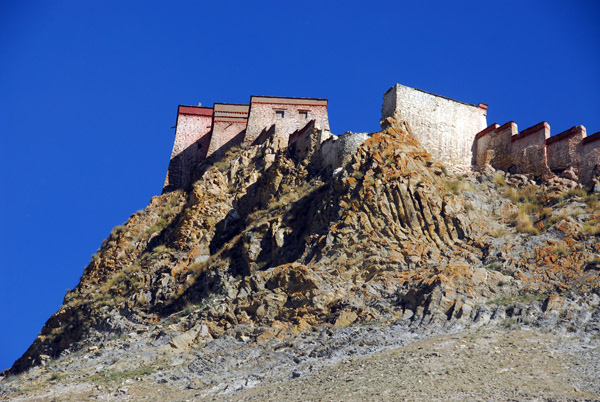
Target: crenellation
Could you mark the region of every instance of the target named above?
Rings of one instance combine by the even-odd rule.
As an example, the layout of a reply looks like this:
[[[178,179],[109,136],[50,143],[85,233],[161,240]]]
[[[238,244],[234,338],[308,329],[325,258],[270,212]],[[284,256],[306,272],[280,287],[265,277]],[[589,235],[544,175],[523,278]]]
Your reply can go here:
[[[575,126],[559,134],[546,139],[546,143],[548,163],[549,168],[554,172],[560,173],[568,168],[572,167],[579,171],[580,169],[582,150],[582,143],[586,136],[586,131],[584,126]]]
[[[596,174],[600,174],[600,135],[596,138],[586,137],[586,129],[582,126],[575,126],[552,137],[550,126],[547,122],[542,122],[519,132],[514,122],[509,122],[499,127],[491,126],[475,135],[476,165],[490,164],[494,168],[516,173],[526,173],[538,178],[549,178],[555,175],[559,175],[568,170],[570,179],[575,177],[581,184],[589,185]],[[589,147],[585,144],[595,144]]]

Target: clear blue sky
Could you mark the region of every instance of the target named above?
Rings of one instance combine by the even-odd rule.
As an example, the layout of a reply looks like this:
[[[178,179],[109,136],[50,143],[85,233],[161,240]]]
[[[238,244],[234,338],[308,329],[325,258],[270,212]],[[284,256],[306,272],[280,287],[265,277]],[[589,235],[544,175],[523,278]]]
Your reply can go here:
[[[247,102],[251,94],[317,97],[328,98],[332,132],[377,131],[383,93],[396,82],[467,102],[489,104],[488,123],[514,121],[523,129],[546,119],[555,134],[574,125],[585,124],[589,135],[600,130],[600,3],[593,1],[534,1],[470,2],[426,1],[334,2],[322,1],[216,2],[100,1],[5,1],[0,2],[0,170],[2,177],[0,208],[0,370],[9,367],[30,345],[48,317],[59,308],[67,288],[75,287],[85,266],[113,226],[123,223],[130,214],[145,207],[152,196],[160,193],[172,146],[177,105],[220,102]]]

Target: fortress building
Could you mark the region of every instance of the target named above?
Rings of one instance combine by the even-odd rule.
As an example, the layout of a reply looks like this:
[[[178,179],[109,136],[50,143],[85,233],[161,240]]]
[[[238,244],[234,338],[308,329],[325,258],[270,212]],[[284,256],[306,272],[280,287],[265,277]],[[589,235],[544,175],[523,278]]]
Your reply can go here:
[[[233,146],[257,144],[272,136],[287,136],[306,127],[329,130],[327,107],[328,99],[266,96],[251,96],[249,104],[215,103],[213,107],[187,106],[182,105],[178,107],[175,138],[166,179],[164,183],[163,192],[186,187],[191,184],[194,168],[208,158],[217,159],[223,156],[226,151]]]
[[[587,185],[600,175],[600,132],[587,137],[584,126],[576,126],[551,138],[549,123],[543,122],[519,132],[515,122],[509,122],[501,126],[495,123],[487,127],[487,104],[472,105],[416,89],[396,84],[383,95],[382,120],[390,116],[408,123],[410,134],[417,140],[438,160],[447,164],[466,167],[487,165],[514,173],[525,173],[537,178],[548,179],[558,174]],[[187,187],[191,184],[196,166],[207,160],[215,161],[223,157],[224,153],[233,146],[247,146],[259,144],[272,137],[278,137],[284,141],[277,142],[299,154],[315,155],[314,142],[318,141],[317,159],[320,166],[332,169],[343,165],[350,155],[369,137],[369,133],[346,133],[338,137],[330,133],[327,108],[328,99],[266,96],[251,96],[249,104],[215,103],[213,107],[178,106],[175,140],[163,192]],[[272,160],[276,155],[268,155]]]
[[[481,103],[473,105],[398,84],[396,84],[385,93],[382,110],[382,119],[389,117],[395,117],[408,123],[412,132],[412,136],[416,139],[437,159],[445,163],[464,166],[471,166],[473,158],[473,144],[476,134],[487,127],[487,105]]]

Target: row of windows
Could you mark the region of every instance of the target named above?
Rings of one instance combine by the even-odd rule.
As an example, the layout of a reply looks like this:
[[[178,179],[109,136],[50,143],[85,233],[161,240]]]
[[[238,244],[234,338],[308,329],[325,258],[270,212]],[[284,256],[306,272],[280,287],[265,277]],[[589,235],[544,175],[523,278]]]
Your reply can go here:
[[[275,114],[276,118],[285,118],[288,113],[287,109],[274,109]],[[299,110],[298,113],[301,118],[308,119],[310,114],[310,110]]]

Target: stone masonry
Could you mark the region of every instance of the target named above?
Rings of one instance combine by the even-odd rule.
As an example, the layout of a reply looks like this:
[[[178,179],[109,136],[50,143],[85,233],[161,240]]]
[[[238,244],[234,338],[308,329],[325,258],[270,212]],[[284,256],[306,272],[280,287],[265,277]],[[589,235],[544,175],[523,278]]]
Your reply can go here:
[[[213,115],[213,108],[207,107],[184,106],[180,105],[178,108],[176,128],[176,134],[167,174],[164,184],[164,189],[174,189],[184,187],[188,185],[191,178],[193,167],[205,159],[209,146]]]
[[[162,192],[188,187],[191,183],[195,167],[207,160],[218,160],[231,146],[251,145],[273,135],[278,136],[287,145],[289,135],[309,126],[313,129],[328,131],[329,127],[327,108],[328,99],[261,96],[252,96],[249,104],[215,103],[213,107],[180,106],[178,110],[175,140],[167,174]]]
[[[459,166],[484,165],[489,164],[495,168],[517,173],[531,174],[537,178],[549,178],[556,174],[563,174],[584,184],[590,184],[595,177],[600,177],[600,132],[588,137],[583,126],[576,126],[551,138],[549,123],[543,122],[519,132],[516,124],[511,121],[501,126],[495,123],[486,128],[487,104],[471,105],[420,90],[396,84],[385,93],[382,109],[382,121],[388,117],[405,121],[414,137],[439,161]],[[230,147],[254,145],[274,136],[281,147],[287,147],[297,155],[308,155],[323,168],[334,169],[343,165],[350,155],[369,137],[368,133],[346,133],[338,137],[330,133],[327,109],[328,99],[261,96],[251,96],[249,104],[214,103],[214,107],[179,106],[178,110],[175,140],[163,192],[188,187],[191,183],[195,167],[205,162],[218,160]]]
[[[555,175],[565,175],[586,185],[591,184],[593,178],[600,175],[600,132],[586,138],[586,128],[582,126],[576,126],[554,136],[550,132],[550,125],[546,122],[539,123],[520,132],[513,121],[500,126],[494,123],[476,135],[475,156],[476,164],[480,166],[488,164],[495,168],[515,173],[521,173],[530,174],[537,178],[549,178]]]
[[[216,153],[223,153],[229,148],[242,143],[246,130],[248,118],[249,105],[238,104],[215,103],[210,144],[207,155],[208,157]]]
[[[329,130],[329,126],[327,108],[327,99],[309,98],[274,97],[258,96],[251,96],[250,105],[250,110],[246,135],[244,141],[245,145],[250,145],[259,138],[265,132],[274,128],[273,134],[277,136],[286,136],[295,131],[304,128],[310,121],[315,120],[315,127],[320,129]]]
[[[397,84],[385,92],[382,110],[382,120],[388,117],[394,117],[407,122],[412,132],[412,136],[416,139],[437,159],[445,163],[463,166],[470,166],[473,162],[473,147],[476,134],[486,127],[487,106],[483,104],[473,105],[464,103],[416,89]]]

